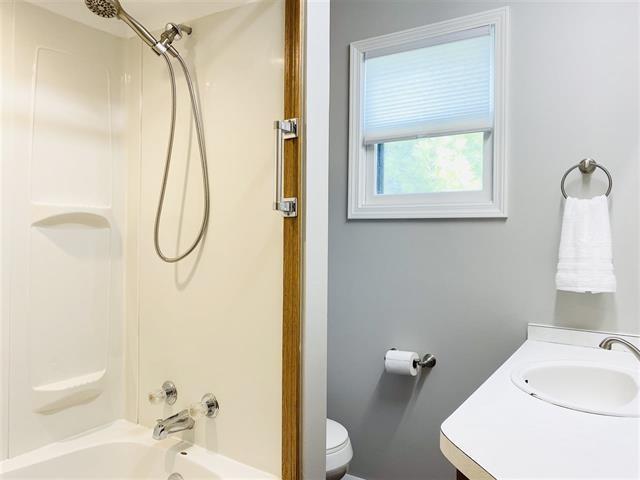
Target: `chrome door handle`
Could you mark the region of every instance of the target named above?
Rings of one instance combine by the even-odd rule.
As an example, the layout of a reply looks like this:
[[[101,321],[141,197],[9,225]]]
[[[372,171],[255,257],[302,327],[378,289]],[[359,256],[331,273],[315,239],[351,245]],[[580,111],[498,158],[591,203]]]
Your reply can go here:
[[[297,119],[293,119],[281,120],[275,121],[274,126],[276,133],[276,153],[275,176],[275,196],[273,208],[281,213],[285,217],[297,217],[297,198],[293,197],[285,198],[284,193],[284,141],[290,139],[297,138],[298,134],[298,124]]]

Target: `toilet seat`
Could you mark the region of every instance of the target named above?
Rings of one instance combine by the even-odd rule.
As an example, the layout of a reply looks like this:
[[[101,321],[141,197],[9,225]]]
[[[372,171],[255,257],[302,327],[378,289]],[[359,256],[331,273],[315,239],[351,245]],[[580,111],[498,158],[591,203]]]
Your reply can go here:
[[[346,469],[353,456],[353,451],[347,430],[339,423],[327,418],[326,427],[326,472],[331,472],[342,469]]]

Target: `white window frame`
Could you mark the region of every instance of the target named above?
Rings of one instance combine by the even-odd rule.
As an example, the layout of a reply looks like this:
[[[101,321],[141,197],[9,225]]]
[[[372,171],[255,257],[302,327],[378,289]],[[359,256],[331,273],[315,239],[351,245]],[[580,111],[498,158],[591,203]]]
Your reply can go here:
[[[507,213],[507,105],[508,39],[509,7],[497,9],[351,43],[350,48],[349,164],[348,219],[439,218],[507,218]],[[484,26],[492,26],[494,38],[494,129],[485,135],[484,186],[489,182],[490,188],[484,192],[464,193],[434,193],[395,195],[376,195],[375,156],[375,145],[365,146],[363,134],[364,114],[364,81],[365,55],[420,43],[430,38]]]

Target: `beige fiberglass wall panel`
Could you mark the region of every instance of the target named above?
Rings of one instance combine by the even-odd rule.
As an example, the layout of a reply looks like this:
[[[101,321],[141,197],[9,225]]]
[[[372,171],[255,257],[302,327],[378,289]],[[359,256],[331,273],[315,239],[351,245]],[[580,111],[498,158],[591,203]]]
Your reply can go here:
[[[194,70],[199,85],[210,164],[211,198],[211,221],[204,246],[179,264],[164,264],[156,255],[153,244],[153,224],[164,162],[170,111],[169,80],[164,62],[147,49],[143,48],[139,242],[140,399],[139,414],[141,423],[152,426],[157,418],[179,411],[211,391],[219,398],[221,409],[218,418],[197,420],[195,430],[182,434],[184,438],[248,464],[278,474],[280,470],[281,421],[282,218],[273,211],[273,121],[283,116],[283,3],[266,0],[205,17],[192,22],[194,34],[176,44]],[[179,76],[179,103],[175,152],[161,227],[161,246],[171,256],[187,247],[197,233],[202,215],[202,186],[199,158],[184,80]],[[166,380],[174,381],[179,391],[178,401],[173,407],[150,405],[145,394],[158,387]]]
[[[0,218],[0,271],[0,461],[7,457],[8,443],[8,400],[9,330],[8,326],[9,298],[9,280],[10,275],[9,268],[6,268],[8,257],[6,250],[7,244],[3,235],[5,227],[5,215]],[[11,26],[13,22],[13,12],[12,5],[8,3],[0,3],[0,41],[6,47],[0,50],[0,211],[4,212],[4,196],[5,192],[3,183],[5,171],[3,160],[6,154],[7,115],[5,110],[5,106],[7,102],[6,87],[8,83],[10,60],[11,43],[10,38]]]
[[[124,209],[123,182],[124,157],[123,142],[123,41],[19,0],[14,6],[12,80],[4,107],[8,113],[10,146],[5,145],[3,169],[11,172],[11,182],[4,176],[3,187],[10,193],[4,211],[12,214],[5,220],[5,241],[10,242],[11,278],[9,413],[9,452],[10,457],[102,424],[123,416],[122,371],[122,245]]]

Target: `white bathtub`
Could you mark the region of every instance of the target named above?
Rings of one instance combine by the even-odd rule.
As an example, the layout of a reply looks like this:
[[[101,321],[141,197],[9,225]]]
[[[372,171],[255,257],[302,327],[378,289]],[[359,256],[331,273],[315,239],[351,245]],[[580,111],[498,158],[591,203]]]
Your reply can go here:
[[[169,480],[216,479],[277,479],[273,476],[197,446],[172,438],[161,441],[153,440],[149,429],[124,421],[118,421],[108,426],[63,442],[58,442],[0,463],[0,479],[113,479],[123,480],[144,479]]]

